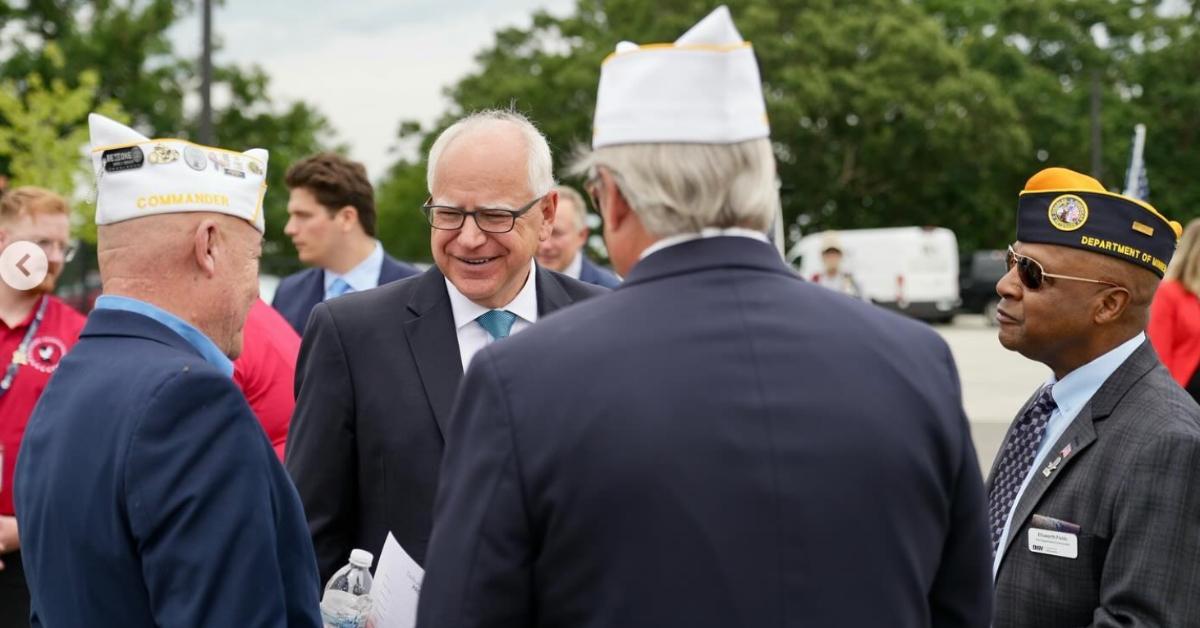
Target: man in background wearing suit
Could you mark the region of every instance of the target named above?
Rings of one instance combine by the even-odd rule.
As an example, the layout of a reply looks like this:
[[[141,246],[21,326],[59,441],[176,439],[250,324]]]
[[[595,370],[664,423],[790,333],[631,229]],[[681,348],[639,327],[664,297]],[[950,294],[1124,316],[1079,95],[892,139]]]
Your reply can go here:
[[[674,48],[621,48],[602,68],[592,152],[577,165],[587,172],[613,262],[626,281],[613,293],[558,314],[523,335],[479,352],[464,380],[452,419],[418,616],[421,628],[504,626],[707,628],[786,626],[987,628],[991,593],[982,481],[961,404],[954,362],[945,343],[927,327],[797,279],[764,235],[778,208],[776,173],[756,61],[722,7],[683,36]]]
[[[1050,168],[1030,178],[1018,201],[1017,241],[1008,252],[1009,272],[997,283],[1001,345],[1050,367],[1054,375],[1027,401],[1010,428],[989,476],[989,515],[994,548],[995,628],[1128,627],[1200,626],[1200,409],[1162,366],[1144,335],[1152,296],[1175,249],[1180,227],[1144,202],[1110,193],[1096,179],[1062,168]]]
[[[373,189],[364,166],[334,153],[319,153],[293,164],[287,171],[285,180],[290,192],[288,207],[289,218],[284,231],[292,240],[301,261],[313,267],[284,278],[277,288],[272,304],[301,336],[313,306],[322,301],[350,292],[366,290],[419,273],[414,267],[396,260],[385,253],[380,242],[375,238],[377,217]]]
[[[351,294],[316,306],[302,344],[297,373],[297,405],[287,446],[286,462],[304,503],[323,578],[328,578],[356,547],[378,554],[389,531],[416,561],[423,562],[431,529],[432,509],[451,405],[464,370],[477,351],[499,338],[522,331],[550,312],[606,290],[535,267],[533,258],[539,243],[549,235],[557,206],[550,150],[542,134],[519,113],[490,111],[471,115],[445,130],[430,148],[427,179],[431,198],[423,209],[431,227],[431,247],[436,265],[421,275],[366,292]]]
[[[61,361],[29,423],[17,465],[15,497],[35,626],[153,627],[274,626],[320,627],[316,562],[297,493],[232,377],[247,313],[258,296],[258,260],[261,255],[267,151],[258,149],[237,153],[175,140],[152,140],[95,113],[90,118],[93,169],[97,177],[98,258],[104,289],[74,349]],[[216,156],[229,166],[214,167],[208,156]]]
[[[590,232],[586,221],[587,207],[581,195],[572,186],[561,185],[554,187],[560,199],[552,233],[539,247],[537,261],[542,266],[576,279],[608,288],[616,288],[621,281],[609,271],[598,266],[588,259],[585,252]]]

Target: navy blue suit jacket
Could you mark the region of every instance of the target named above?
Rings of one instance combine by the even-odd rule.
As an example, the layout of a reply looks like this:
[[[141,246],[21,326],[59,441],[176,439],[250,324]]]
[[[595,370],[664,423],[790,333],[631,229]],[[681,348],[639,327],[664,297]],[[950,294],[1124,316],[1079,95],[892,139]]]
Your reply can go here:
[[[619,278],[609,271],[594,264],[584,256],[581,261],[580,280],[584,282],[602,286],[610,289],[614,289],[619,286],[621,282]],[[582,251],[578,254],[583,255]]]
[[[149,317],[125,311],[97,310],[91,314],[79,341],[61,363],[29,422],[17,465],[15,493],[25,571],[31,593],[33,625],[109,627],[320,626],[316,561],[298,495],[238,388],[179,335]]]
[[[811,626],[850,628],[988,627],[990,616],[990,553],[981,476],[962,408],[954,360],[945,344],[927,327],[797,279],[770,245],[745,238],[725,237],[681,243],[642,260],[613,294],[569,309],[476,354],[452,412],[418,617],[419,628],[532,627],[705,628]]]
[[[431,529],[433,504],[449,413],[463,373],[453,311],[444,276],[435,265],[420,276],[324,302],[313,309],[312,321],[302,343],[296,371],[297,402],[287,442],[286,464],[304,503],[323,580],[345,563],[352,548],[364,548],[378,556],[389,531],[418,563],[423,563]],[[539,318],[580,301],[609,291],[538,267],[536,285]]]
[[[272,307],[278,311],[302,337],[312,308],[325,299],[324,268],[314,267],[297,272],[282,279],[277,288],[272,301]],[[418,274],[420,271],[411,265],[401,262],[385,254],[379,275],[378,285],[382,285]]]

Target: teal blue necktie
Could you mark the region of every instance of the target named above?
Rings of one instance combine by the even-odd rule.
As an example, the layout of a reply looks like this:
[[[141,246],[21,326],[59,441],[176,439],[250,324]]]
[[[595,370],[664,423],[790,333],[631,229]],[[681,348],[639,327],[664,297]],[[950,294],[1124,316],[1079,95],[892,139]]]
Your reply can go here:
[[[517,318],[515,314],[506,310],[491,310],[479,316],[476,320],[489,334],[493,339],[498,340],[506,337],[510,334],[512,326]]]
[[[343,278],[337,278],[329,287],[326,291],[325,300],[340,296],[353,291],[353,289]]]

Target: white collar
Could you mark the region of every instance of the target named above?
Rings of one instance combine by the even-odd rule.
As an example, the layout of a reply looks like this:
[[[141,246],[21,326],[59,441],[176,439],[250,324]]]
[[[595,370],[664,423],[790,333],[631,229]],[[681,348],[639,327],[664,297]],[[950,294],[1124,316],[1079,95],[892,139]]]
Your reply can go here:
[[[504,306],[496,309],[508,310],[522,319],[530,323],[536,322],[538,316],[536,283],[537,269],[536,264],[531,260],[529,275],[523,287],[513,300]],[[481,315],[491,309],[473,302],[460,292],[447,278],[445,281],[451,304],[456,329],[460,329],[473,322]]]
[[[648,247],[641,253],[639,260],[644,259],[650,255],[673,246],[694,240],[728,236],[741,237],[757,240],[770,244],[770,241],[764,233],[749,229],[737,227],[723,229],[719,228],[705,228],[699,233],[689,233],[666,237],[657,241]]]
[[[327,292],[335,280],[341,278],[355,291],[362,291],[377,287],[384,258],[384,251],[380,242],[376,240],[372,252],[360,263],[345,274],[338,274],[328,269],[324,269],[324,287]]]
[[[572,261],[561,273],[576,280],[580,279],[582,269],[583,255],[583,251],[581,248],[576,254]]]

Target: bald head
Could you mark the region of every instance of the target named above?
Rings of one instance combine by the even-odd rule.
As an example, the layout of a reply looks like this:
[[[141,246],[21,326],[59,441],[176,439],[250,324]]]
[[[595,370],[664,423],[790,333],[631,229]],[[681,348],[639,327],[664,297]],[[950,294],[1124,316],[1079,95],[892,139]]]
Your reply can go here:
[[[247,313],[258,293],[257,278],[258,260],[261,255],[261,234],[246,221],[221,213],[195,212],[154,215],[98,227],[98,256],[104,294],[130,297],[153,304],[185,320],[207,335],[231,358],[241,352],[241,332]]]

